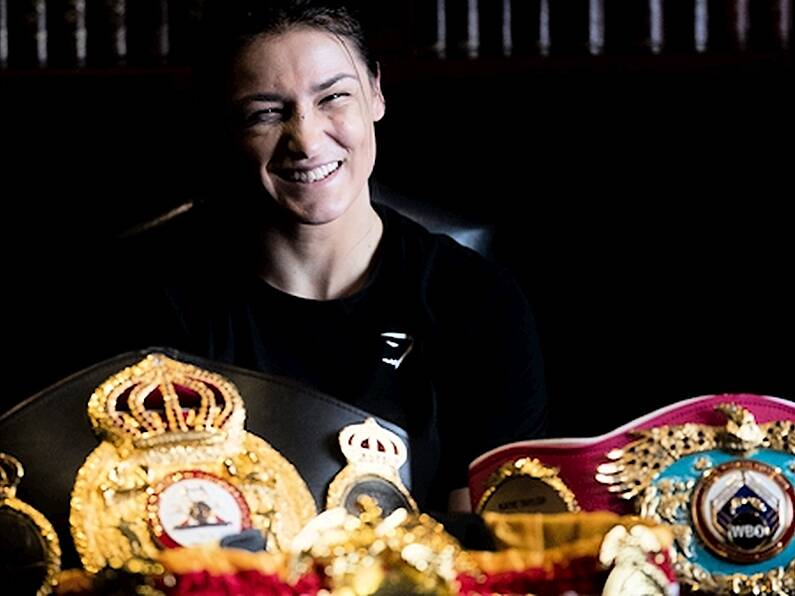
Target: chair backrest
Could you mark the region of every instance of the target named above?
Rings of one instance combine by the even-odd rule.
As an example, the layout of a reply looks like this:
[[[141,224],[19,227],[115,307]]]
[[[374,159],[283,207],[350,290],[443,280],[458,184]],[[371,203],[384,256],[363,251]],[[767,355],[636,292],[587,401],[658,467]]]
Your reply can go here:
[[[370,185],[372,201],[389,206],[409,218],[419,223],[431,232],[446,234],[461,244],[474,250],[483,256],[489,258],[494,257],[494,228],[488,224],[473,221],[461,215],[409,196],[371,180]]]
[[[474,221],[444,208],[431,204],[385,186],[371,178],[370,183],[371,197],[374,202],[386,205],[420,224],[431,232],[446,234],[464,246],[471,248],[485,257],[490,258],[494,256],[494,227],[488,224]],[[123,239],[132,238],[143,239],[147,233],[163,228],[167,224],[176,223],[182,220],[195,209],[193,202],[188,201],[155,217],[127,228],[119,237]]]

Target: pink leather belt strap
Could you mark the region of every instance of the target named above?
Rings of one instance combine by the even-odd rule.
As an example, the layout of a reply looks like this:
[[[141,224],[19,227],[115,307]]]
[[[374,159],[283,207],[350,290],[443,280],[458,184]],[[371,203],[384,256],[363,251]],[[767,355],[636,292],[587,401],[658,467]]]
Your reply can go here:
[[[721,394],[702,396],[672,404],[630,422],[609,433],[597,437],[549,439],[518,442],[504,446],[484,454],[471,463],[469,469],[469,490],[473,510],[483,494],[489,477],[503,463],[524,457],[536,458],[547,466],[558,468],[560,478],[574,493],[582,510],[607,510],[622,514],[632,514],[632,505],[611,492],[595,480],[596,468],[607,461],[606,455],[610,450],[622,447],[633,440],[632,431],[668,425],[695,423],[716,426],[724,426],[725,417],[714,409],[717,405],[729,402],[735,403],[749,410],[755,416],[757,424],[778,420],[795,420],[795,403],[779,398],[749,394]]]

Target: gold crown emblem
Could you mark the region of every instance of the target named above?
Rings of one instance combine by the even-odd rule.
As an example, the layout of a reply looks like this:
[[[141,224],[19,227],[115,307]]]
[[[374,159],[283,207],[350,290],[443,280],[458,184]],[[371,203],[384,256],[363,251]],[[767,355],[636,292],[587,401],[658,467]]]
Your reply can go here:
[[[95,432],[116,444],[131,443],[138,448],[188,441],[203,443],[214,443],[242,436],[245,416],[244,402],[234,385],[221,376],[188,364],[172,360],[158,352],[112,376],[95,390],[89,401],[88,414]]]
[[[364,423],[347,426],[339,433],[339,441],[341,449],[349,462],[353,464],[375,464],[386,465],[391,469],[398,470],[405,462],[407,458],[406,448],[402,440],[395,434],[380,425],[372,418],[367,418]]]
[[[235,386],[221,375],[154,353],[114,375],[97,387],[89,400],[88,413],[94,429],[102,441],[88,456],[77,474],[72,494],[70,520],[73,539],[84,567],[93,573],[107,566],[119,566],[132,558],[153,559],[161,549],[213,542],[252,528],[262,532],[269,550],[280,551],[316,512],[314,499],[296,469],[265,440],[244,430],[245,410],[243,400]]]

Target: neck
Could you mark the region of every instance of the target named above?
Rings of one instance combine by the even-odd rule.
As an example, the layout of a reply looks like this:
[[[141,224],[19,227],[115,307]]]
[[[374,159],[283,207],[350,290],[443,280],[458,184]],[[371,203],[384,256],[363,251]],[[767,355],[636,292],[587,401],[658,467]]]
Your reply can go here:
[[[267,226],[263,236],[263,256],[260,274],[267,283],[287,293],[304,298],[319,300],[330,300],[351,295],[363,287],[374,263],[374,257],[383,232],[383,225],[380,218],[372,207],[368,199],[353,205],[342,217],[326,224],[312,225],[293,222],[285,224]]]

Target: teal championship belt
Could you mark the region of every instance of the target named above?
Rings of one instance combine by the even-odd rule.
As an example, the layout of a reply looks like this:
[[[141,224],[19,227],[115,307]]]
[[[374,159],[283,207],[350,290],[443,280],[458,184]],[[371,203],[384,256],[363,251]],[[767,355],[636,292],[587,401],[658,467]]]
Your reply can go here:
[[[779,399],[745,394],[735,401],[732,395],[713,396],[699,403],[688,402],[688,409],[709,407],[724,416],[723,426],[692,422],[662,425],[634,431],[635,440],[607,453],[610,462],[598,466],[597,480],[608,485],[610,491],[634,502],[639,513],[660,523],[670,524],[675,534],[674,565],[680,580],[698,590],[730,594],[795,594],[795,525],[793,521],[795,500],[795,404]]]

